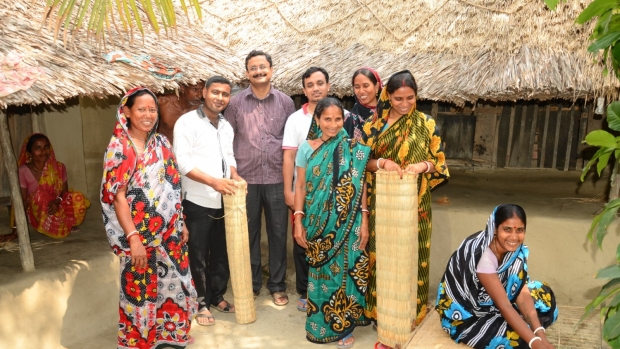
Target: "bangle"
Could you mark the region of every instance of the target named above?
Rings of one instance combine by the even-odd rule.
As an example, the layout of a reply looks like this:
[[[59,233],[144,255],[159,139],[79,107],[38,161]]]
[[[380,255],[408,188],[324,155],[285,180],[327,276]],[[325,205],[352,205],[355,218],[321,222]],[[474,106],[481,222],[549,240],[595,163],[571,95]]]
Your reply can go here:
[[[135,230],[126,235],[126,239],[129,243],[130,238],[134,235],[139,234],[137,230]]]
[[[368,213],[369,213],[369,210],[367,209],[363,209],[362,207],[361,212],[365,213],[363,212]]]
[[[537,340],[541,340],[541,341],[543,340],[539,337],[536,336],[534,337],[530,340],[528,344],[530,349],[532,348],[532,343]]]
[[[60,200],[61,203],[62,201],[63,200],[61,196],[59,195],[56,199]]]
[[[424,161],[424,162],[426,165],[426,171],[423,172],[425,173],[429,173],[430,169],[430,163],[428,161]]]
[[[544,332],[542,333],[546,333],[546,332],[545,328],[541,326],[541,327],[536,328],[533,332],[535,336],[537,334],[535,333],[541,330]]]
[[[377,164],[376,162],[377,169],[381,169],[380,165],[380,161],[382,160],[386,160],[384,158],[380,158],[378,159],[377,160]]]
[[[296,211],[294,212],[294,216],[295,216],[299,214],[303,216],[305,216],[305,213],[302,211]]]

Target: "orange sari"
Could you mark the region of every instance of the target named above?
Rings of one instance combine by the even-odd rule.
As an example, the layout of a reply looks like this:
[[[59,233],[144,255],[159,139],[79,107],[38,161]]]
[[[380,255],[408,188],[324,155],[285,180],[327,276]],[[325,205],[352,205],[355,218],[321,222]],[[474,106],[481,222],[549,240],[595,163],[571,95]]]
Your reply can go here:
[[[68,236],[73,227],[81,224],[84,220],[87,208],[90,207],[90,201],[84,197],[82,193],[78,191],[69,190],[62,195],[62,200],[55,214],[51,215],[47,215],[47,207],[50,202],[60,196],[63,186],[62,175],[64,165],[56,160],[54,151],[50,143],[50,157],[46,163],[38,183],[37,189],[27,197],[25,202],[27,219],[34,229],[41,233],[53,238],[62,238]],[[24,141],[18,162],[18,166],[26,165],[28,158],[26,150],[26,146],[31,136]]]

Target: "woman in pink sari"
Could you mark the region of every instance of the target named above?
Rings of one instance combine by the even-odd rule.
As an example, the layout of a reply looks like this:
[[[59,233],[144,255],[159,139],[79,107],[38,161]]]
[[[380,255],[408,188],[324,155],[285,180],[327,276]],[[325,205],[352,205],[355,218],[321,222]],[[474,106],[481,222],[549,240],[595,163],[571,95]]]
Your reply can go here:
[[[28,222],[39,232],[53,238],[64,238],[72,232],[77,231],[77,226],[83,222],[86,211],[90,203],[81,192],[70,190],[68,186],[66,166],[57,160],[48,137],[40,133],[35,133],[26,139],[22,148],[18,162],[19,168],[19,178],[22,196],[24,200]]]

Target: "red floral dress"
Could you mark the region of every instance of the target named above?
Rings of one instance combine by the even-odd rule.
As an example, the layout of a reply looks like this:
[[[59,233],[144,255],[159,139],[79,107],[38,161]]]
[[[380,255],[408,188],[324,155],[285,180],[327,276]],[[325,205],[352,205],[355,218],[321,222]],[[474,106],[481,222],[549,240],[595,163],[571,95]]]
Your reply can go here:
[[[155,133],[149,135],[144,153],[138,156],[128,135],[126,119],[121,110],[127,98],[123,98],[117,114],[118,120],[104,159],[104,171],[102,183],[101,197],[104,225],[109,242],[114,252],[120,259],[120,292],[118,348],[156,348],[160,346],[175,348],[183,348],[188,344],[191,321],[197,310],[196,292],[190,275],[187,246],[181,242],[183,223],[181,208],[181,183],[177,165],[169,143],[165,137]],[[118,188],[127,185],[126,195],[134,223],[146,248],[148,264],[145,269],[137,269],[132,266],[130,248],[124,232],[119,223],[113,205]]]

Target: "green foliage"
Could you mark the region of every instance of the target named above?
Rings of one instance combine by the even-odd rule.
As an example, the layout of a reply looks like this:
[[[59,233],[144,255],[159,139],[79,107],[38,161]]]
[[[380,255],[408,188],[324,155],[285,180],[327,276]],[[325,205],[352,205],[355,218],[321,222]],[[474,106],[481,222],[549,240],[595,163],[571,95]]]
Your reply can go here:
[[[616,250],[616,263],[599,271],[595,277],[599,279],[609,279],[610,281],[602,287],[600,293],[585,307],[585,312],[580,321],[586,318],[597,307],[602,306],[600,313],[604,321],[603,330],[603,338],[613,348],[620,348],[620,243]],[[584,168],[580,179],[583,181],[593,165],[596,164],[597,174],[601,176],[601,171],[608,165],[612,155],[615,162],[611,179],[612,183],[617,175],[620,162],[620,136],[615,136],[611,133],[604,130],[596,130],[589,133],[583,143],[599,148],[592,158]],[[600,213],[594,217],[587,235],[589,240],[596,241],[598,247],[602,249],[602,243],[611,222],[615,219],[620,208],[620,197],[608,202]],[[620,101],[614,101],[607,108],[607,121],[609,128],[613,131],[620,131]],[[610,39],[607,44],[613,44]],[[620,37],[619,31],[616,36]],[[614,34],[610,32],[607,36]],[[619,190],[612,187],[612,190]],[[604,302],[609,302],[605,306]]]
[[[85,29],[87,37],[94,38],[99,41],[104,40],[107,33],[112,33],[112,29],[116,30],[118,34],[127,33],[133,37],[134,27],[144,36],[143,22],[148,22],[157,35],[162,27],[167,33],[171,29],[176,28],[177,22],[175,10],[177,1],[173,0],[47,0],[42,25],[48,20],[52,21],[54,28],[54,34],[57,38],[60,30],[64,28],[63,40],[66,47],[70,32],[73,38],[80,30]],[[178,0],[185,15],[189,18],[188,8],[194,9],[199,19],[202,20],[202,12],[198,0]]]

